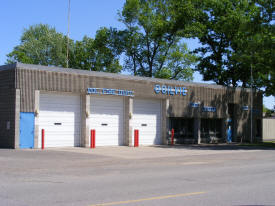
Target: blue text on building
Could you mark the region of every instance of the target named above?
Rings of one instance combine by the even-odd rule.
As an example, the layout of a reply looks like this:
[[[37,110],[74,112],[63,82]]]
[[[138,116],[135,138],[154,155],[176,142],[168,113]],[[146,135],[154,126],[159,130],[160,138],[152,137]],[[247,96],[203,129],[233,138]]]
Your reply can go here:
[[[132,97],[134,96],[134,92],[130,90],[113,89],[109,88],[87,88],[87,94],[98,94],[109,95],[124,96],[128,96]]]
[[[205,112],[216,112],[216,107],[204,106],[203,108],[202,106],[202,111]]]
[[[184,87],[169,86],[165,85],[155,85],[154,90],[156,94],[160,94],[158,93],[169,95],[179,95],[186,96],[187,94],[187,89]]]
[[[242,109],[244,111],[248,111],[249,110],[249,106],[243,106]]]
[[[191,104],[190,102],[190,107],[195,108],[201,107],[200,106],[200,102],[192,102]]]

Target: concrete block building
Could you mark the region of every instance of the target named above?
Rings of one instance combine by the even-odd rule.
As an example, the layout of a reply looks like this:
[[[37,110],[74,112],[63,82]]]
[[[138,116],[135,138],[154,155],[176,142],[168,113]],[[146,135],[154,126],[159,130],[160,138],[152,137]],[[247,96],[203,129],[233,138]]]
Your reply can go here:
[[[123,145],[134,146],[134,131],[139,130],[139,145],[154,145],[169,144],[172,128],[175,133],[175,143],[181,144],[188,143],[194,144],[198,143],[225,142],[229,125],[231,129],[233,141],[249,141],[251,134],[250,115],[253,111],[253,141],[261,141],[262,137],[261,131],[262,119],[262,94],[258,92],[253,92],[253,106],[251,110],[251,94],[250,90],[238,88],[232,88],[215,85],[141,77],[90,71],[17,63],[8,65],[0,66],[0,148],[41,148],[42,142],[42,130],[44,130],[44,147],[90,147],[91,141],[91,130],[96,131],[96,146],[118,146]]]

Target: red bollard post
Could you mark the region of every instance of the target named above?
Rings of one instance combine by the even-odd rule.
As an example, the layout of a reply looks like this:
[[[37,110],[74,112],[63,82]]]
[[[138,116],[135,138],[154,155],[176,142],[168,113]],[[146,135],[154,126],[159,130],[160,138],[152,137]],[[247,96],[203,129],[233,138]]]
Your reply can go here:
[[[174,129],[172,129],[171,134],[171,145],[174,145]]]
[[[90,148],[95,148],[95,130],[91,130],[90,143]]]
[[[96,146],[96,138],[95,140],[96,136],[96,130],[94,130],[93,137],[93,148],[97,147]]]
[[[93,130],[91,130],[90,135],[90,148],[93,148]]]
[[[138,147],[139,145],[139,130],[134,130],[134,147]]]
[[[45,135],[45,131],[46,130],[42,129],[42,133],[41,146],[42,151],[44,148]]]

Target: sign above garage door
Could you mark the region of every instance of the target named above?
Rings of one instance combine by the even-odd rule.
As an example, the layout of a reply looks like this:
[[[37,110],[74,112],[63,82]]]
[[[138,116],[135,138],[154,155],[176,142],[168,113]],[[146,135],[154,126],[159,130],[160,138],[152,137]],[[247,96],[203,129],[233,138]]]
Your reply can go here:
[[[129,90],[114,89],[110,88],[87,88],[87,94],[97,94],[110,95],[123,96],[127,96],[134,97],[134,92]]]

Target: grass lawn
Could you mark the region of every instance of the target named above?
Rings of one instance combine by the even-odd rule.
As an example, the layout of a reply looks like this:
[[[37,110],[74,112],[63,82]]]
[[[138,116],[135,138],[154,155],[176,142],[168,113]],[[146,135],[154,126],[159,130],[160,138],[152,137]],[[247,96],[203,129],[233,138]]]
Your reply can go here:
[[[275,148],[275,140],[271,141],[265,141],[261,143],[251,143],[253,144],[247,143],[242,143],[241,146],[255,146],[268,147]]]

